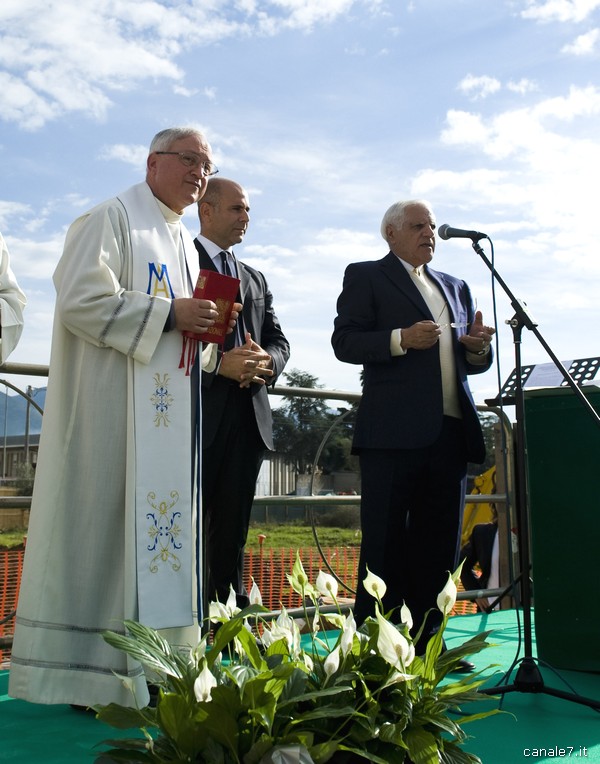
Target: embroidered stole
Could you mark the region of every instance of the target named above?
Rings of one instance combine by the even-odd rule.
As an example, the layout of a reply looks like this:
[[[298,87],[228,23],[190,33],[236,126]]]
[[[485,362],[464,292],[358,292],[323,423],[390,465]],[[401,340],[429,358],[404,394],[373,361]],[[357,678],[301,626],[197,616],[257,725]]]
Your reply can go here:
[[[193,503],[199,499],[195,465],[201,451],[193,448],[196,433],[200,430],[191,417],[200,413],[199,401],[192,401],[192,395],[199,395],[199,385],[192,386],[190,378],[179,366],[182,338],[179,330],[163,333],[150,362],[146,365],[134,360],[130,363],[129,396],[128,480],[134,481],[127,491],[128,498],[134,496],[135,516],[135,536],[138,621],[157,629],[190,625],[194,622],[193,605],[196,596],[199,601],[200,583],[193,580],[200,575],[199,529],[200,515]],[[129,220],[132,253],[131,288],[156,297],[190,297],[197,278],[199,267],[193,240],[183,225],[177,245],[157,201],[146,183],[140,183],[120,195]]]

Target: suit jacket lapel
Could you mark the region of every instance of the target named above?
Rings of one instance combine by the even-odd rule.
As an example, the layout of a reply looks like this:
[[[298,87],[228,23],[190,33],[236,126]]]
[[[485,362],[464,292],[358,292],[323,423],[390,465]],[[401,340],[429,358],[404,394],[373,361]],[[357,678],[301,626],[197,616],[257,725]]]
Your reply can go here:
[[[381,269],[397,288],[401,290],[410,301],[414,303],[425,316],[427,318],[433,318],[429,309],[421,293],[405,267],[399,261],[396,255],[391,252],[380,261]]]
[[[235,258],[238,274],[240,281],[240,292],[241,302],[244,303],[245,298],[248,285],[248,276],[247,271],[243,263]]]
[[[196,237],[194,243],[199,254],[199,258],[200,268],[205,269],[216,271],[218,270],[215,265],[211,257],[209,256],[204,247]]]

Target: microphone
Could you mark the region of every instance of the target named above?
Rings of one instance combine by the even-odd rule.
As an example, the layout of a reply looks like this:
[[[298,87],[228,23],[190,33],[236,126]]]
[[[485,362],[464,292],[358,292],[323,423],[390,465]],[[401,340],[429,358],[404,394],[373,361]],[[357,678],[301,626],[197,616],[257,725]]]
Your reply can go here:
[[[474,231],[461,229],[452,227],[447,224],[442,224],[438,230],[438,235],[441,239],[446,240],[453,238],[469,238],[476,242],[480,240],[480,239],[489,238],[485,233]]]

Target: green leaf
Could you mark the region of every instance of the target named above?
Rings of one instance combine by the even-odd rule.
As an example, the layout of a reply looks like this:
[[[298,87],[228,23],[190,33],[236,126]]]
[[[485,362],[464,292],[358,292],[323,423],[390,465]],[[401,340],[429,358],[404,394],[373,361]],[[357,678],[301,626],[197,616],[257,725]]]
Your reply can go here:
[[[339,707],[335,706],[320,706],[312,710],[303,712],[297,715],[292,722],[292,726],[313,719],[337,719],[345,716],[351,719],[355,720],[360,714],[354,706],[343,706]]]
[[[111,726],[120,729],[126,729],[141,728],[149,726],[156,726],[156,714],[154,709],[144,709],[140,710],[112,703],[105,706],[99,706],[95,707],[98,719]]]
[[[134,659],[157,672],[181,678],[180,661],[169,645],[155,630],[133,621],[126,620],[124,624],[130,633],[130,636],[110,631],[101,632],[103,639],[110,645],[124,652]]]
[[[243,620],[235,617],[220,626],[215,634],[212,646],[206,653],[207,663],[210,669],[225,649],[244,628]]]
[[[252,666],[259,670],[265,664],[264,660],[259,651],[254,635],[249,632],[245,627],[238,634],[238,640],[241,644]]]
[[[481,760],[477,755],[466,752],[454,743],[449,741],[444,743],[443,749],[440,753],[440,760],[441,764],[482,764]]]
[[[409,754],[410,758],[414,764],[439,764],[438,747],[436,739],[431,733],[421,728],[411,728],[407,729],[404,738]]]
[[[200,704],[194,719],[196,723],[196,734],[202,746],[202,754],[206,757],[206,747],[211,742],[218,743],[220,747],[230,750],[236,762],[238,758],[239,736],[240,731],[237,713],[231,711],[231,706],[214,700],[214,696],[217,689],[227,689],[225,688],[214,688],[213,693],[213,700]]]
[[[102,760],[109,760],[113,762],[120,762],[124,761],[131,762],[153,762],[157,760],[147,751],[122,750],[122,749],[113,748],[102,752]],[[106,744],[119,744],[124,741],[116,740],[118,741],[105,741]]]
[[[161,697],[157,707],[157,720],[164,735],[172,741],[173,747],[191,759],[194,760],[201,747],[198,740],[197,727],[192,717],[194,709],[186,699],[176,694],[166,693]]]

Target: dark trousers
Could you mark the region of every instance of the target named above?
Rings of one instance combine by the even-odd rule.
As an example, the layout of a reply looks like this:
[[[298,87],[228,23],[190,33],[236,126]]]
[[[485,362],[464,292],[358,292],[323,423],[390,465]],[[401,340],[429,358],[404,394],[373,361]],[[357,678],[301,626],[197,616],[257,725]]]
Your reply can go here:
[[[362,537],[355,615],[358,624],[375,612],[375,600],[367,593],[362,584],[368,569],[382,578],[388,587],[383,601],[386,612],[405,603],[410,608],[414,623],[413,634],[417,633],[428,609],[436,609],[428,618],[424,641],[417,648],[417,652],[423,652],[427,637],[441,623],[441,613],[437,609],[436,600],[447,579],[448,571],[453,571],[458,562],[461,522],[465,495],[467,463],[462,421],[445,416],[442,431],[436,442],[426,448],[385,450],[363,449],[360,454],[362,494],[361,511]],[[398,609],[395,621],[400,621]]]
[[[203,450],[202,483],[206,583],[204,600],[226,602],[231,584],[237,595],[238,605],[244,607],[249,603],[243,581],[244,551],[257,478],[264,455],[265,448],[257,426],[249,389],[243,389],[231,382],[224,414],[212,444]],[[211,415],[204,410],[204,416]]]

